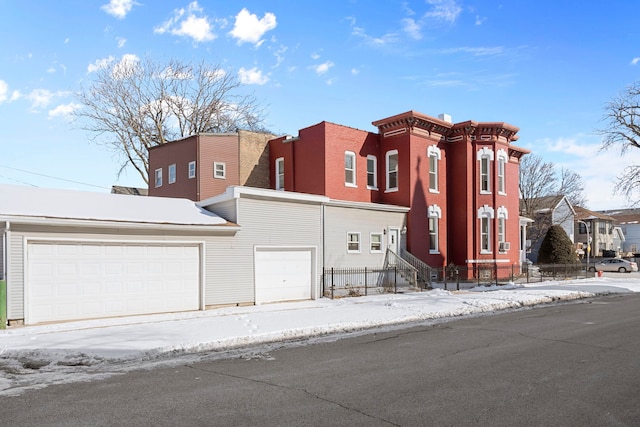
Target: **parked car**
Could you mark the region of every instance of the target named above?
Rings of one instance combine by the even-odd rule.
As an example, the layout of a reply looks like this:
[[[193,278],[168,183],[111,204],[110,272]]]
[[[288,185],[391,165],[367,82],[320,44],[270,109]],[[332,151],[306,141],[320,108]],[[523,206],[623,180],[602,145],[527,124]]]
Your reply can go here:
[[[624,259],[618,258],[611,258],[609,259],[604,259],[598,262],[593,266],[588,269],[591,271],[618,272],[638,272],[638,267],[636,263]]]

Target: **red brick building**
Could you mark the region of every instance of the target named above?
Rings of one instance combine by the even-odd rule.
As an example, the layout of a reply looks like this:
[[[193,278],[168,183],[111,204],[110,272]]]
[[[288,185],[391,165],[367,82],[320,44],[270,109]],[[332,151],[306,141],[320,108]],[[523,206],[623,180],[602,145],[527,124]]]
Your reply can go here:
[[[236,133],[194,135],[162,145],[151,148],[149,154],[149,183],[148,192],[149,196],[173,197],[187,198],[194,201],[199,201],[224,193],[229,186],[240,185],[261,188],[269,188],[270,176],[268,142],[275,136],[265,133],[240,130]]]
[[[454,124],[449,121],[411,111],[373,122],[378,129],[378,134],[327,122],[323,122],[300,130],[297,137],[281,137],[270,141],[271,187],[282,190],[324,195],[333,199],[390,204],[410,207],[404,243],[408,251],[431,266],[438,267],[452,263],[470,268],[479,263],[520,264],[519,242],[520,238],[518,181],[520,159],[528,150],[511,145],[517,138],[518,128],[505,123],[468,121]]]

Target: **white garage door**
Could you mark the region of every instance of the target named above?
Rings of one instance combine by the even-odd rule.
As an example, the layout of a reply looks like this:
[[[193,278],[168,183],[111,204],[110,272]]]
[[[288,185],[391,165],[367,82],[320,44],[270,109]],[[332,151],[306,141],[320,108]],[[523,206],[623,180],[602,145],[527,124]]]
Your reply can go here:
[[[178,311],[199,310],[199,271],[199,246],[192,245],[100,243],[28,242],[27,263],[27,306],[26,321],[30,323]]]
[[[290,250],[261,248],[255,251],[255,273],[256,303],[310,299],[312,284],[312,250],[307,248]]]

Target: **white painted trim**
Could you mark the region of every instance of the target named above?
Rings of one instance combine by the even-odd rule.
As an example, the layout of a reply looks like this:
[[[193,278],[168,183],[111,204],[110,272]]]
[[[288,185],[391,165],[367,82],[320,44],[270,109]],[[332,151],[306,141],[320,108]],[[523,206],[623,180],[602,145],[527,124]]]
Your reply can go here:
[[[200,207],[205,207],[219,203],[242,197],[248,197],[271,200],[279,200],[296,201],[304,203],[308,203],[321,204],[330,201],[329,197],[316,195],[277,190],[238,186],[228,186],[225,193],[200,201],[195,204]]]

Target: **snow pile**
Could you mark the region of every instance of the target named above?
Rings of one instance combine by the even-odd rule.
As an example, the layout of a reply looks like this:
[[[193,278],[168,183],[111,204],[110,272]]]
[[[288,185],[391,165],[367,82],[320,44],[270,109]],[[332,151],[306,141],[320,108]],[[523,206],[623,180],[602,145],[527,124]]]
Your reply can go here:
[[[15,395],[26,389],[56,383],[94,378],[161,363],[171,363],[172,356],[191,357],[227,357],[252,346],[283,346],[283,342],[302,341],[312,337],[332,339],[373,328],[391,328],[410,323],[442,321],[447,318],[474,315],[611,293],[640,292],[640,277],[634,275],[624,279],[602,278],[522,285],[510,283],[505,286],[479,287],[464,291],[446,291],[441,289],[405,294],[386,294],[363,297],[309,301],[217,309],[205,311],[95,320],[13,328],[0,332],[0,394]]]

